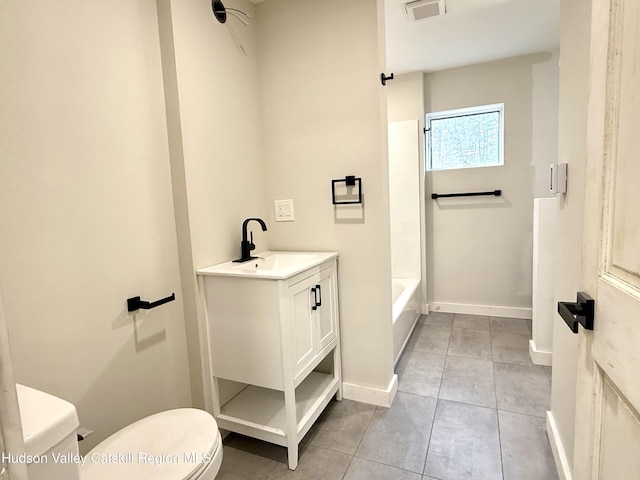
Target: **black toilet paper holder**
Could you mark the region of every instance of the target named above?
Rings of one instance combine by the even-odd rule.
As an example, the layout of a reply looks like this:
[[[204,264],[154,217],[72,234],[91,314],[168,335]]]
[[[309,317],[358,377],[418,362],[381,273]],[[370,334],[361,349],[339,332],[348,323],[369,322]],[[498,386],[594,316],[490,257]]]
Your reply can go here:
[[[175,293],[173,293],[169,296],[161,299],[154,302],[143,301],[140,296],[132,297],[127,299],[127,308],[128,312],[132,312],[140,309],[144,309],[146,310],[154,308],[164,304],[175,300]]]

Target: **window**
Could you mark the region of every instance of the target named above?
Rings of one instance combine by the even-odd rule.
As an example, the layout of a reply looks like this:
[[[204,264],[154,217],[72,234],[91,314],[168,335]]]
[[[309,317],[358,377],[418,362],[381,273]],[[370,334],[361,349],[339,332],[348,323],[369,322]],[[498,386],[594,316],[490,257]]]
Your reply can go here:
[[[426,168],[433,171],[503,165],[503,117],[504,103],[484,106],[467,108],[427,114],[425,123],[427,136],[426,149]]]

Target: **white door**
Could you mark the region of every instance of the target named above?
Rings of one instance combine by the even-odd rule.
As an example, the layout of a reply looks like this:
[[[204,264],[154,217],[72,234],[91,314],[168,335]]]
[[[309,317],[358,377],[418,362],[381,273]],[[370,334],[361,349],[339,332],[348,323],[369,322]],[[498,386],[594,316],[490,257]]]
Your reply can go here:
[[[590,332],[580,328],[574,466],[575,480],[589,479],[616,480],[640,479],[640,305],[640,69],[640,3],[636,0],[594,0],[591,37],[592,44],[588,133],[587,186],[586,190],[583,271],[583,289],[595,299],[594,331]]]

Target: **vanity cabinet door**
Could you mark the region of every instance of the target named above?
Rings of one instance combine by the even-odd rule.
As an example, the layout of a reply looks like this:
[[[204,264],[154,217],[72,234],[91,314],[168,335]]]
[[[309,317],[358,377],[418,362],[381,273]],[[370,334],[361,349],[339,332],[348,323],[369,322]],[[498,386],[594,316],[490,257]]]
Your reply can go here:
[[[315,279],[317,281],[316,288],[318,291],[318,297],[321,304],[316,309],[317,322],[318,333],[317,337],[318,343],[317,351],[321,350],[336,338],[336,324],[335,277],[335,269],[333,267],[322,270]]]
[[[299,373],[303,368],[309,364],[315,355],[314,343],[315,321],[312,309],[313,301],[313,294],[310,289],[314,286],[313,277],[307,277],[289,287],[289,297],[291,312],[291,350],[294,356],[294,370],[295,374]]]

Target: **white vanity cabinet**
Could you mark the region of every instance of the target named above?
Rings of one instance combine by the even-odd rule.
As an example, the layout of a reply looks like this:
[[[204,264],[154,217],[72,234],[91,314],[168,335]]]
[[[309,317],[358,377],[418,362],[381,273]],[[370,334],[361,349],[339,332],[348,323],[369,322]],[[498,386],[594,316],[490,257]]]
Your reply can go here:
[[[201,344],[206,373],[205,388],[210,394],[206,405],[218,421],[218,427],[288,447],[289,469],[296,469],[298,458],[298,444],[334,395],[340,401],[342,392],[337,280],[337,252],[264,252],[257,261],[243,264],[223,264],[197,271],[205,311],[204,340]],[[247,385],[228,401],[220,396],[219,382],[223,379]]]

